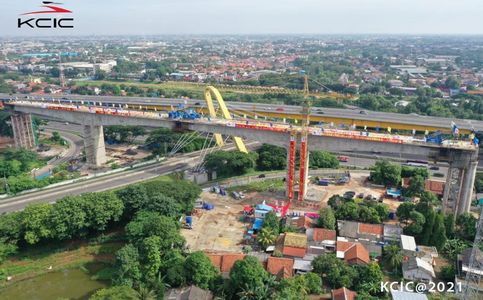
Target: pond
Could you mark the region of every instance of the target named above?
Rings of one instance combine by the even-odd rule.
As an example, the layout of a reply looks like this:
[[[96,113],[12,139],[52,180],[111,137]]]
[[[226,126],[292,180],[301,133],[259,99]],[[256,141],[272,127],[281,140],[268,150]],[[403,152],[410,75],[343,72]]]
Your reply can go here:
[[[22,281],[6,287],[0,290],[0,299],[29,300],[54,300],[59,298],[63,298],[73,300],[86,300],[97,290],[108,286],[107,282],[92,280],[91,276],[95,273],[95,269],[99,270],[100,266],[90,266],[89,269],[90,274],[79,268],[69,269],[47,273],[27,280]]]

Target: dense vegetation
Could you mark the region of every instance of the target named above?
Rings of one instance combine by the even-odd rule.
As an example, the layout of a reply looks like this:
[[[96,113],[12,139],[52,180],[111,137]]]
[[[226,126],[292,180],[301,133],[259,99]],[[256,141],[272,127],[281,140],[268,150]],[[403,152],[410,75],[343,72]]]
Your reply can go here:
[[[339,195],[334,195],[329,199],[328,204],[332,209],[336,219],[341,220],[349,220],[367,223],[373,223],[377,224],[381,223],[387,219],[389,211],[386,205],[373,200],[361,199],[356,199],[347,196],[343,197]],[[324,220],[320,227],[329,228],[334,227],[331,220],[327,225]],[[322,211],[324,215],[328,214],[330,217],[331,211]]]
[[[18,150],[8,149],[0,153],[0,176],[5,178],[0,186],[0,193],[5,193],[16,194],[22,191],[35,188],[39,188],[68,179],[74,178],[78,176],[78,173],[71,173],[67,171],[67,165],[63,164],[56,167],[52,170],[53,176],[47,177],[37,181],[30,173],[32,169],[41,167],[45,165],[46,161],[42,159],[34,152],[22,149]]]

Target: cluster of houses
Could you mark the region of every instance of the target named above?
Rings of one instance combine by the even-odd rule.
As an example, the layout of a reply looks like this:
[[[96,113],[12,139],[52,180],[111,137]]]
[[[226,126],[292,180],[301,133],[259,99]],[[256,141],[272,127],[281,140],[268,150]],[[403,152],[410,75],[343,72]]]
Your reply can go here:
[[[338,220],[337,225],[337,231],[328,229],[315,227],[316,220],[311,214],[305,215],[301,213],[286,217],[286,225],[296,228],[296,232],[287,232],[279,235],[273,246],[268,246],[265,252],[256,252],[249,254],[257,256],[267,271],[278,278],[288,278],[298,274],[302,274],[312,271],[312,262],[317,256],[335,252],[336,257],[351,265],[362,265],[381,259],[383,246],[392,243],[398,243],[402,248],[404,260],[402,266],[404,279],[415,281],[435,281],[434,267],[435,259],[438,255],[437,248],[417,245],[413,236],[403,235],[402,228],[396,224],[371,224],[352,221]],[[227,277],[235,262],[244,258],[246,254],[240,253],[218,253],[206,253],[223,276]],[[346,288],[332,290],[332,299],[354,299],[356,293]],[[257,215],[257,220],[263,219],[264,215],[271,210],[261,204],[255,211]],[[255,233],[261,227],[263,222],[255,222]]]

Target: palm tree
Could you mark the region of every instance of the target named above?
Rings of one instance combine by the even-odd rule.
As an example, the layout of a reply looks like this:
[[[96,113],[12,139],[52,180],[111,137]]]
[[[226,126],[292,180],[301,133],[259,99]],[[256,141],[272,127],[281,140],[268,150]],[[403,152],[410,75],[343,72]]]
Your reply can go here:
[[[257,236],[257,241],[261,244],[264,249],[268,246],[272,244],[273,244],[277,237],[273,231],[266,227],[261,229]]]
[[[391,269],[392,269],[397,273],[402,263],[403,259],[403,255],[401,250],[399,246],[394,244],[384,247],[384,260],[388,265]]]
[[[155,291],[150,289],[143,285],[140,285],[137,291],[136,290],[137,295],[140,300],[155,300],[157,299],[157,295]]]

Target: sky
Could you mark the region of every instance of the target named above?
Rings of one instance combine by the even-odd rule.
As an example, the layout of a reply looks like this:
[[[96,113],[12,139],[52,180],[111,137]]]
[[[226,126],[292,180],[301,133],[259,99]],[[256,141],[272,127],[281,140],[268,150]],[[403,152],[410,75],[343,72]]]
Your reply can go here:
[[[483,34],[483,0],[478,0],[65,0],[61,6],[73,11],[75,29],[17,29],[17,19],[21,13],[39,10],[42,0],[0,0],[0,37],[16,36],[75,35],[148,35],[181,34],[367,34]]]

